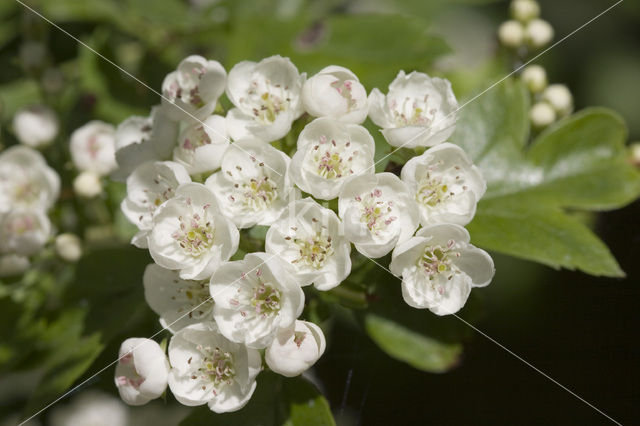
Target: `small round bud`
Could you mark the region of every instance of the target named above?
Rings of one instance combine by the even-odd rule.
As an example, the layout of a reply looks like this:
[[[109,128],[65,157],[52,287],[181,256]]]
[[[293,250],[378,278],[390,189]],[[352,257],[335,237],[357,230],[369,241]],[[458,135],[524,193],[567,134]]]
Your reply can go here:
[[[547,75],[545,70],[542,66],[538,65],[529,65],[524,68],[521,75],[522,80],[531,93],[538,93],[542,91],[547,85]]]
[[[637,167],[640,167],[640,142],[636,142],[631,144],[630,144],[628,149],[629,151],[630,160],[633,165]]]
[[[515,19],[524,23],[539,17],[540,11],[540,7],[536,0],[513,0],[510,6],[511,12],[511,16]]]
[[[79,260],[82,255],[82,243],[79,237],[74,234],[68,233],[64,233],[57,236],[55,240],[55,250],[59,257],[66,261],[71,262],[75,262]]]
[[[58,120],[53,110],[43,105],[36,105],[21,110],[16,113],[13,119],[13,129],[17,139],[23,144],[35,148],[48,145],[57,136],[59,129]]]
[[[0,256],[0,277],[6,277],[19,275],[25,272],[30,266],[30,262],[28,257],[19,255],[11,254]]]
[[[498,36],[500,41],[503,45],[507,47],[516,48],[522,45],[524,40],[525,34],[525,30],[523,26],[520,22],[513,20],[508,20],[501,24],[498,30]]]
[[[556,119],[556,113],[554,109],[548,103],[544,102],[539,102],[534,104],[530,111],[530,118],[532,125],[536,128],[543,128],[553,123]]]
[[[563,116],[570,114],[573,108],[573,99],[570,91],[564,84],[554,84],[547,87],[542,94],[543,99],[552,106],[558,115]]]
[[[78,196],[86,198],[92,198],[98,196],[102,191],[102,185],[99,176],[92,172],[86,171],[82,172],[74,179],[73,184],[74,191]]]
[[[534,48],[541,48],[547,45],[553,39],[554,33],[552,26],[547,21],[540,19],[534,19],[527,24],[525,31],[525,37],[528,44]]]

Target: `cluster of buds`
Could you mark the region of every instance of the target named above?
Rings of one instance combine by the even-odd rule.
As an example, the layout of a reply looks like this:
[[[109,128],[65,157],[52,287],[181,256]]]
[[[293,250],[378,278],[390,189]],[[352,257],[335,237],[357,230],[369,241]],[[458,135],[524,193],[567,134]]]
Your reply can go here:
[[[540,130],[548,126],[557,120],[567,116],[573,111],[573,97],[568,87],[562,84],[554,84],[548,85],[547,74],[544,68],[541,65],[535,64],[526,66],[522,71],[521,78],[531,95],[533,103],[529,113],[532,126],[536,129]]]
[[[402,279],[402,293],[409,306],[428,309],[438,315],[453,314],[463,307],[472,288],[489,284],[495,270],[490,255],[471,245],[465,227],[473,218],[477,203],[487,189],[483,177],[462,149],[447,141],[455,127],[458,105],[449,81],[417,72],[399,73],[386,94],[374,88],[369,95],[353,71],[332,64],[308,79],[289,59],[274,55],[259,62],[240,62],[227,73],[218,62],[190,55],[163,82],[163,102],[146,117],[130,117],[115,129],[115,179],[126,180],[128,193],[121,206],[125,216],[140,229],[131,243],[148,250],[155,263],[148,266],[143,278],[146,300],[172,335],[167,356],[153,340],[132,338],[123,343],[115,381],[125,402],[138,405],[160,396],[168,385],[177,400],[188,406],[207,404],[214,412],[235,411],[246,405],[256,386],[256,376],[265,366],[286,377],[298,375],[312,366],[325,350],[325,337],[319,325],[301,319],[305,304],[304,286],[313,286],[309,291],[327,292],[343,283],[352,271],[352,247],[363,256],[375,259],[391,254],[391,271]],[[375,173],[375,138],[361,125],[368,117],[379,127],[382,135],[393,147],[415,149],[417,155],[403,166],[401,173]],[[247,230],[257,225],[267,227],[264,252],[238,251]],[[224,93],[233,106],[224,116],[219,99]]]
[[[553,28],[550,23],[540,18],[540,6],[536,0],[512,0],[510,8],[511,18],[500,25],[498,32],[498,37],[501,44],[505,47],[519,51],[535,50],[539,50],[547,46],[553,38],[554,34]]]

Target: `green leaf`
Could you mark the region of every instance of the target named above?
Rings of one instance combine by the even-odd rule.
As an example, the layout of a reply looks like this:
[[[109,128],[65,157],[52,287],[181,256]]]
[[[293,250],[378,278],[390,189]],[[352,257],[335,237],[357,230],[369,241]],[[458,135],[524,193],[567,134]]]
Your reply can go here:
[[[392,357],[407,363],[415,368],[428,372],[439,373],[447,371],[456,365],[462,352],[462,345],[457,343],[444,343],[428,336],[412,331],[397,323],[373,314],[367,314],[365,318],[366,331],[379,347]]]
[[[195,409],[181,422],[180,426],[220,425],[233,426],[334,426],[335,424],[327,401],[311,383],[301,377],[285,378],[266,370],[258,376],[256,391],[247,405],[237,412],[222,414],[213,413],[205,406]]]
[[[593,275],[622,276],[623,272],[605,245],[584,225],[566,213],[566,209],[603,210],[622,206],[637,198],[640,193],[640,174],[627,162],[625,149],[626,127],[617,114],[602,108],[587,109],[557,123],[542,133],[528,146],[529,123],[528,118],[529,96],[519,82],[509,79],[469,102],[462,110],[460,119],[451,140],[464,148],[482,171],[488,185],[487,192],[478,205],[476,216],[469,227],[473,242],[482,247],[514,256],[539,262],[557,268],[578,269]]]

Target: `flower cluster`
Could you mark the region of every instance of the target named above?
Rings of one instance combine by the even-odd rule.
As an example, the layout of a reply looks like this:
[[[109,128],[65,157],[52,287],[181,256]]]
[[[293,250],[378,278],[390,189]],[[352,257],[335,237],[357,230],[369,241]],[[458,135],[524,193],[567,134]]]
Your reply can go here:
[[[173,335],[168,345],[168,358],[156,343],[147,339],[129,339],[122,344],[115,381],[125,402],[138,405],[163,394],[167,384],[178,401],[190,406],[207,404],[215,413],[239,410],[251,397],[264,361],[270,369],[285,376],[297,376],[313,365],[325,350],[325,338],[320,326],[301,319],[305,305],[304,286],[313,286],[314,291],[328,291],[340,285],[352,271],[352,245],[363,257],[378,258],[391,254],[391,271],[402,279],[402,294],[409,305],[443,315],[457,312],[465,303],[472,287],[488,285],[494,273],[493,262],[487,253],[471,245],[464,225],[470,222],[486,186],[481,174],[461,148],[446,141],[454,130],[458,105],[449,81],[417,72],[399,73],[386,94],[375,88],[369,95],[354,73],[340,66],[329,66],[307,80],[289,59],[274,55],[259,62],[240,62],[227,73],[218,62],[190,55],[163,81],[163,103],[153,109],[149,117],[130,117],[115,129],[115,178],[127,181],[127,196],[120,207],[126,216],[139,230],[131,243],[148,250],[155,263],[148,266],[143,277],[146,301]],[[375,138],[361,125],[367,117],[380,127],[382,136],[394,147],[414,149],[420,153],[405,164],[400,173],[375,172]],[[240,243],[254,226],[266,226],[264,252],[247,252]],[[224,92],[233,106],[224,116],[218,100]]]

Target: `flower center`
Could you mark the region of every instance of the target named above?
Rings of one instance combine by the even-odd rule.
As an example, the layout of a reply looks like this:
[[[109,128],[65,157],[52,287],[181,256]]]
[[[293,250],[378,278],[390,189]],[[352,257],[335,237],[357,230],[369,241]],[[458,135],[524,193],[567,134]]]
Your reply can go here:
[[[424,98],[420,99],[410,97],[406,97],[399,102],[395,99],[391,101],[390,106],[391,112],[396,125],[400,127],[405,126],[410,126],[414,125],[421,126],[427,126],[434,120],[436,112],[435,108],[429,109],[428,101],[429,95],[425,95]]]
[[[299,248],[299,257],[291,262],[294,263],[302,263],[307,266],[311,267],[315,269],[319,269],[323,267],[327,259],[333,255],[334,251],[332,247],[332,240],[331,236],[327,236],[324,227],[319,231],[317,231],[312,235],[306,238],[293,238],[293,243]],[[313,222],[317,222],[317,219],[313,218]],[[284,237],[287,239],[292,239],[292,237]]]
[[[206,251],[213,245],[214,237],[214,228],[212,224],[207,218],[207,210],[211,205],[205,204],[202,208],[202,215],[196,212],[187,217],[179,216],[180,225],[180,229],[174,232],[172,236],[179,244],[184,251],[195,257]],[[187,205],[191,205],[191,199],[187,197]]]
[[[454,166],[447,170],[438,173],[434,173],[435,169],[442,164],[441,160],[438,164],[430,167],[419,183],[417,192],[415,198],[420,204],[431,207],[434,207],[450,198],[460,191],[466,191],[469,187],[462,185],[464,182],[463,177],[459,175],[460,166]]]
[[[418,261],[418,267],[422,269],[429,280],[433,281],[435,277],[444,274],[448,281],[452,279],[454,274],[458,272],[458,268],[454,265],[453,260],[460,257],[460,254],[454,250],[455,242],[454,240],[449,240],[445,246],[437,245],[426,247],[422,255]],[[438,291],[441,295],[444,291],[444,288],[439,286]]]
[[[300,347],[303,342],[305,338],[307,333],[303,331],[295,331],[294,334],[294,341],[299,349],[299,347]]]
[[[371,192],[363,196],[356,196],[355,199],[360,203],[361,209],[361,222],[365,223],[368,228],[373,234],[377,235],[394,221],[398,218],[392,214],[394,205],[393,201],[384,201],[382,198],[382,192],[378,187]]]
[[[272,84],[270,80],[266,79],[256,79],[251,82],[250,87],[247,93],[248,101],[241,97],[240,102],[247,103],[250,107],[255,118],[260,122],[267,124],[274,122],[280,113],[287,110],[291,99],[288,86],[283,87],[279,84]]]
[[[218,387],[222,384],[230,385],[236,374],[234,364],[233,355],[229,352],[224,351],[218,347],[214,348],[204,347],[198,344],[197,349],[204,355],[201,366],[198,368],[198,372],[202,374],[202,377],[210,380],[214,385],[214,387]],[[216,393],[215,388],[212,392]],[[192,376],[194,379],[196,376]]]
[[[341,96],[347,101],[347,111],[351,111],[354,106],[356,105],[357,101],[353,98],[352,91],[352,87],[353,81],[349,80],[342,80],[338,79],[330,84],[338,93]]]
[[[255,211],[267,210],[278,197],[278,188],[275,182],[269,176],[264,176],[258,179],[252,178],[247,182],[241,184],[237,183],[234,186],[236,190],[234,195],[229,195],[229,199],[235,203],[240,198],[241,203],[245,205],[248,209]],[[260,163],[261,166],[265,163]]]
[[[358,150],[350,151],[351,141],[339,145],[334,139],[329,142],[326,136],[322,135],[313,149],[313,154],[312,158],[316,168],[316,173],[320,176],[326,179],[332,179],[341,178],[346,175],[350,175],[354,173],[352,166],[354,157],[358,155]]]
[[[202,317],[205,313],[209,312],[214,302],[210,295],[209,286],[209,281],[193,281],[191,286],[184,288],[179,288],[177,291],[178,294],[183,294],[186,298],[185,306],[179,308],[178,312],[188,311],[188,317],[192,319],[195,314],[197,318]],[[176,300],[176,296],[172,296],[172,300]]]
[[[183,149],[190,151],[194,151],[198,148],[205,145],[211,144],[211,140],[209,136],[205,131],[203,126],[199,126],[189,132],[184,138],[181,145]]]
[[[186,103],[198,108],[202,107],[205,104],[200,95],[199,88],[199,84],[202,77],[206,72],[206,69],[202,66],[195,66],[188,71],[182,71],[181,76],[184,84],[180,84],[177,77],[173,80],[164,94],[171,99],[179,99]]]
[[[27,181],[15,186],[14,195],[14,199],[23,203],[28,204],[36,200],[40,192],[38,188],[34,183]]]
[[[250,301],[251,304],[254,308],[256,313],[264,317],[272,315],[280,310],[280,292],[272,284],[264,282],[262,278],[258,277],[258,284],[254,289],[253,295]]]
[[[9,234],[20,235],[32,231],[38,226],[31,216],[18,216],[20,217],[15,217],[8,221],[6,225],[6,228]]]

